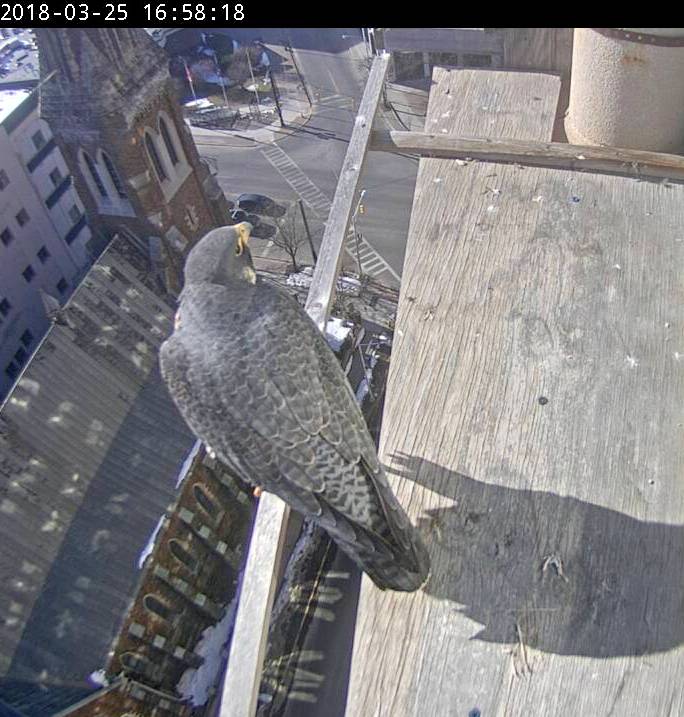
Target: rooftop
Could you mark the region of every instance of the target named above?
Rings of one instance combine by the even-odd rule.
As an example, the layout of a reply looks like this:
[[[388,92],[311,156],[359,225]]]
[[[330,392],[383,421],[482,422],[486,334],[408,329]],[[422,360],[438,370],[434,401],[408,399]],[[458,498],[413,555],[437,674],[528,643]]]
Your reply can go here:
[[[105,665],[108,653],[139,580],[138,555],[176,492],[177,472],[195,441],[174,407],[156,367],[158,347],[172,328],[173,309],[145,284],[145,260],[123,241],[115,240],[90,271],[61,313],[0,411],[0,534],[4,547],[0,578],[7,587],[0,598],[0,613],[12,617],[0,624],[0,664],[5,675],[0,683],[0,694],[22,681],[67,696],[65,688],[88,688],[87,675]]]
[[[12,89],[12,90],[0,88],[0,123],[27,98],[31,94],[31,90],[27,89]]]

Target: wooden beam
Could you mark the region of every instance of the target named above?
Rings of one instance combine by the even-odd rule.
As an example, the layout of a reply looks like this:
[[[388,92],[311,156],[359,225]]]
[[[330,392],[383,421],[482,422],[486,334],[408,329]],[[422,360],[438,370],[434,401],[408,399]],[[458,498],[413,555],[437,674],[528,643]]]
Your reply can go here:
[[[219,717],[252,717],[256,713],[258,693],[261,680],[271,613],[286,533],[290,508],[274,494],[264,493],[260,499],[243,579],[235,625],[232,638],[226,676],[223,684]]]
[[[289,506],[272,494],[264,493],[261,497],[246,563],[226,675],[223,683],[219,717],[253,717],[256,710],[271,613],[289,516]],[[389,55],[375,57],[361,102],[328,220],[320,252],[307,298],[306,310],[322,332],[325,328],[330,308],[333,302],[343,245],[352,212],[353,203],[370,138],[371,127],[376,113],[388,66]]]
[[[621,148],[574,145],[552,142],[543,142],[502,139],[497,140],[464,138],[446,134],[377,130],[372,133],[371,150],[411,153],[427,157],[452,158],[467,158],[500,163],[515,163],[525,165],[610,173],[635,177],[667,178],[680,181],[684,180],[684,156]]]
[[[325,327],[327,316],[326,304],[333,298],[342,255],[342,249],[352,214],[355,196],[368,149],[373,121],[376,115],[389,63],[389,54],[374,57],[370,73],[355,121],[354,126],[326,226],[319,256],[314,272],[307,300],[306,309],[321,331]]]

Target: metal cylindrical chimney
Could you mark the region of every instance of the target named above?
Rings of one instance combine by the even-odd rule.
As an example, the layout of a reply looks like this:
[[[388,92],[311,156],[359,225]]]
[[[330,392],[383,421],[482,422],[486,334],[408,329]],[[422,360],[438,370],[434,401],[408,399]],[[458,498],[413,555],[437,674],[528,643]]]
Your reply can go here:
[[[569,109],[564,123],[568,141],[573,144],[604,145],[676,153],[684,153],[684,28],[575,28],[574,38]]]

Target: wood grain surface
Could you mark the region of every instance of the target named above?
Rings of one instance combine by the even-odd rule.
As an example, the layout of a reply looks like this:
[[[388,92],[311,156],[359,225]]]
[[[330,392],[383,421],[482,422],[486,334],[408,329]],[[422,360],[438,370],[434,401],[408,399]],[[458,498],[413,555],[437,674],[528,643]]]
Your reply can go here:
[[[381,455],[399,497],[426,538],[433,564],[430,582],[420,594],[380,592],[364,577],[357,621],[347,713],[349,717],[429,715],[684,715],[682,689],[684,502],[683,464],[684,338],[682,334],[684,235],[683,188],[566,170],[423,158],[416,187],[382,430]],[[532,74],[435,69],[426,130],[468,136],[549,141],[557,93],[552,77]]]

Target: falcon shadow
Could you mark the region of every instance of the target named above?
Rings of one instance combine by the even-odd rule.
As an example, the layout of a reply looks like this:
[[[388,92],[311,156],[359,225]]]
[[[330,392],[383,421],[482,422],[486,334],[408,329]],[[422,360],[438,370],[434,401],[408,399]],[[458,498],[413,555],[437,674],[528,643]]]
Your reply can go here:
[[[426,511],[417,525],[426,538],[433,565],[431,578],[424,590],[430,595],[460,604],[459,612],[484,626],[472,639],[512,644],[522,639],[527,645],[549,653],[598,657],[642,655],[670,650],[684,642],[684,526],[641,521],[619,512],[576,499],[547,492],[504,487],[482,482],[418,457],[395,454],[387,472],[407,478],[456,502],[453,507]]]

